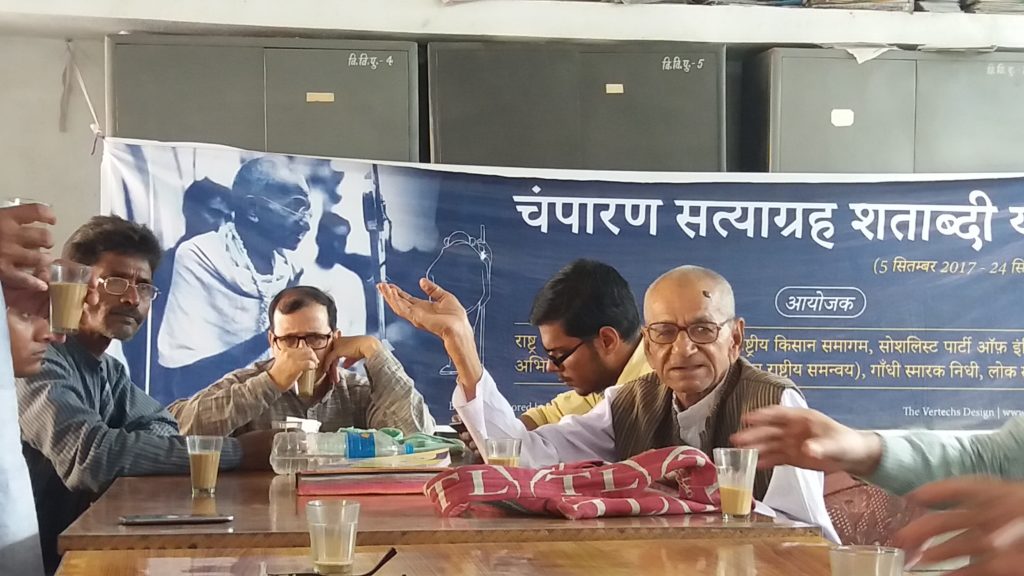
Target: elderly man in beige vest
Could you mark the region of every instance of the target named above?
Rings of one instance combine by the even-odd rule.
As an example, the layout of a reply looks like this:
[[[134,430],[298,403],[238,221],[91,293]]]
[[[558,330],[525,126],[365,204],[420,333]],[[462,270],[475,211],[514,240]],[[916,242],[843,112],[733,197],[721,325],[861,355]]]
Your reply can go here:
[[[729,436],[740,429],[742,414],[772,405],[806,407],[803,396],[791,381],[754,368],[740,356],[745,321],[736,315],[732,288],[724,278],[709,269],[686,265],[665,273],[648,288],[644,301],[644,350],[654,373],[606,390],[605,399],[586,415],[565,417],[559,422],[527,431],[480,362],[466,313],[454,296],[424,278],[420,284],[430,301],[415,298],[393,285],[380,285],[380,291],[394,311],[417,327],[439,336],[458,370],[458,382],[452,402],[477,444],[489,437],[521,438],[523,466],[541,466],[583,460],[617,461],[651,449],[680,444],[695,446],[708,453],[714,448],[729,446]],[[786,466],[763,471],[755,482],[755,498],[777,513],[822,527],[825,537],[838,541],[824,504],[822,473]]]

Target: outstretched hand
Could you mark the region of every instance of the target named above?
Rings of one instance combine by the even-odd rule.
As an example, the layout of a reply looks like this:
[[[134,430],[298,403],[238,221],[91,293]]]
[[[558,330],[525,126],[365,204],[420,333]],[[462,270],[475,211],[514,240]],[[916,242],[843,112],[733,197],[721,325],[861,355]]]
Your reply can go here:
[[[862,432],[849,428],[819,412],[807,409],[773,406],[743,415],[745,428],[733,435],[730,440],[738,448],[754,448],[759,451],[758,468],[764,468],[785,465],[828,472],[843,470],[856,475],[869,475],[874,472],[881,454],[881,441],[875,434]]]
[[[392,284],[383,283],[378,285],[378,289],[391,309],[399,316],[408,321],[417,328],[429,332],[442,339],[447,353],[455,365],[458,372],[458,383],[463,389],[467,400],[471,401],[476,396],[476,386],[483,376],[483,367],[477,351],[472,327],[469,322],[465,309],[455,296],[428,279],[424,278],[419,281],[421,288],[430,300],[414,297]]]
[[[430,299],[426,300],[412,296],[394,284],[386,283],[378,284],[378,290],[395,314],[408,321],[417,328],[431,333],[443,340],[462,329],[471,329],[465,309],[455,296],[428,279],[422,278],[419,283],[422,290]]]
[[[944,507],[943,510],[926,515],[910,523],[896,534],[895,541],[907,551],[909,562],[912,566],[919,563],[927,564],[963,557],[971,557],[973,562],[968,566],[952,572],[948,576],[1015,576],[1021,573],[1021,567],[1024,562],[1024,483],[977,477],[959,477],[929,484],[908,495],[908,500],[915,504],[931,508]],[[960,533],[945,542],[924,549],[925,544],[934,537],[952,532]]]

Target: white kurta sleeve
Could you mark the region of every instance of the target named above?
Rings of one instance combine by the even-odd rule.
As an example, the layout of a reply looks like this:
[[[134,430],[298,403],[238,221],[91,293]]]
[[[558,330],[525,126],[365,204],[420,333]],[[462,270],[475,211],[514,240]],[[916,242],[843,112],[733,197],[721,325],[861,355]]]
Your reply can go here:
[[[557,423],[542,426],[532,431],[527,431],[523,424],[515,415],[508,401],[502,396],[490,374],[485,370],[481,379],[477,384],[476,397],[471,401],[467,401],[461,387],[456,387],[452,400],[453,405],[479,448],[483,449],[486,438],[518,438],[522,440],[521,465],[528,467],[540,467],[559,463],[589,460],[614,461],[616,457],[610,408],[609,403],[617,391],[616,386],[605,390],[605,399],[587,414],[579,416],[567,416]]]

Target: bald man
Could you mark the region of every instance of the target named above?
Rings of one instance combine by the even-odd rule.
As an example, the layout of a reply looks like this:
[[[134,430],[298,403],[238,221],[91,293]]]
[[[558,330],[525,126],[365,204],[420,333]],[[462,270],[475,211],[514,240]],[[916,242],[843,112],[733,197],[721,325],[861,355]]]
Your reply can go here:
[[[214,231],[199,235],[181,244],[177,251],[163,324],[158,335],[158,362],[164,367],[175,370],[170,377],[184,385],[177,393],[189,393],[221,378],[225,366],[248,365],[269,351],[265,333],[268,328],[267,311],[274,295],[298,283],[299,269],[292,261],[289,254],[309,231],[311,209],[308,184],[283,157],[265,156],[252,159],[243,164],[234,178],[231,196],[234,219]]]
[[[675,445],[690,445],[710,454],[715,447],[729,447],[729,436],[740,429],[742,414],[772,405],[806,407],[803,397],[791,381],[757,369],[740,356],[745,321],[736,315],[732,288],[724,278],[709,269],[687,266],[672,269],[654,282],[645,294],[643,338],[645,354],[654,372],[625,384],[606,389],[605,400],[585,415],[568,417],[528,432],[481,363],[463,307],[451,294],[425,279],[420,282],[430,301],[413,297],[393,285],[381,285],[380,291],[395,312],[416,326],[440,337],[459,372],[458,383],[452,403],[477,444],[489,437],[512,437],[522,439],[521,463],[532,467],[584,460],[618,461],[652,449]],[[824,505],[822,473],[786,466],[763,471],[755,482],[755,498],[771,509],[790,518],[820,526],[827,538],[839,542]]]

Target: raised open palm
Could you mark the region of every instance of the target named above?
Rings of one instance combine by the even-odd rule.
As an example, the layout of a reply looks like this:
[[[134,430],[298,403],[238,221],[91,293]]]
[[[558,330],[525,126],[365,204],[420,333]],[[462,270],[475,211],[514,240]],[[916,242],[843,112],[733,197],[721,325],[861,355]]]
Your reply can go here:
[[[420,280],[420,287],[429,299],[425,300],[411,295],[395,285],[387,283],[379,284],[377,288],[394,313],[413,324],[417,328],[427,331],[443,339],[455,330],[470,327],[465,309],[456,297],[428,279],[424,278]]]

